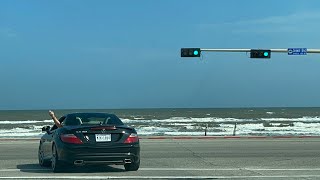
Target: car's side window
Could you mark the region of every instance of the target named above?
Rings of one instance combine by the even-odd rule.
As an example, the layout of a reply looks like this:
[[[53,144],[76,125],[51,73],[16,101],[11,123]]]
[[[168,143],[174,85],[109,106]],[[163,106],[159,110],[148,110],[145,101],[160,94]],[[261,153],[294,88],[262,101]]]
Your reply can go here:
[[[60,118],[59,121],[63,126],[63,123],[66,117],[64,116]],[[54,124],[51,129],[50,131],[53,131],[57,129],[58,127]]]
[[[55,131],[53,130],[57,129],[57,126],[55,125],[53,125],[51,129],[49,130],[51,131]]]
[[[65,120],[64,122],[65,118],[66,120],[66,116],[64,116],[60,118],[59,121],[61,124],[62,125],[64,125]]]

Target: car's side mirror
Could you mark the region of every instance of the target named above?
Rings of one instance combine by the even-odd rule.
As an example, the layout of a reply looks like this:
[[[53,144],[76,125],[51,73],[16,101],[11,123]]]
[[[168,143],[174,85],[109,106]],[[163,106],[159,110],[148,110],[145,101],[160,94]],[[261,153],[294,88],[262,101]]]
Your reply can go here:
[[[50,130],[50,126],[46,126],[42,127],[42,132],[48,132]]]

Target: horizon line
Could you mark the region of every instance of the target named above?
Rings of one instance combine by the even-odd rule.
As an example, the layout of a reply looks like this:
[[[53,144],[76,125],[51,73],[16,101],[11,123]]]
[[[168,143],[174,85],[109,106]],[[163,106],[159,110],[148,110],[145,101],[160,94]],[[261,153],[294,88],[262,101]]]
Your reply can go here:
[[[259,109],[266,108],[270,109],[287,108],[320,108],[320,106],[316,107],[317,106],[257,106],[255,107],[147,107],[149,108],[142,107],[128,108],[130,107],[124,108],[53,108],[49,109],[51,108],[28,109],[0,109],[0,111],[32,111],[56,110],[54,111],[59,110],[132,110],[151,109]]]

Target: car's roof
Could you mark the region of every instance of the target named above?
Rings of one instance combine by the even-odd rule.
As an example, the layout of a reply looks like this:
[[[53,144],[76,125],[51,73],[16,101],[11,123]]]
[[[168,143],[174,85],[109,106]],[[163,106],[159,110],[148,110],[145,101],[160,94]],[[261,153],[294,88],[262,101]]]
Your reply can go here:
[[[100,112],[77,112],[75,113],[70,113],[65,115],[65,116],[74,115],[92,115],[96,114],[101,115],[113,115],[115,114]]]

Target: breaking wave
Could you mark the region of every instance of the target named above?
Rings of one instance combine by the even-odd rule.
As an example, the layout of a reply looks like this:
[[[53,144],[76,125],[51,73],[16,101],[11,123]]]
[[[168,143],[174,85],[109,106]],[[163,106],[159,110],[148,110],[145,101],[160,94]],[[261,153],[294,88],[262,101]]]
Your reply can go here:
[[[130,126],[135,127],[139,135],[164,135],[175,136],[196,135],[194,136],[204,135],[205,128],[207,131],[207,135],[216,135],[220,136],[228,135],[232,135],[235,127],[236,127],[236,135],[265,135],[269,136],[276,135],[320,135],[320,117],[306,117],[308,116],[300,118],[271,118],[249,119],[225,118],[218,118],[212,117],[200,118],[174,117],[167,119],[151,119],[149,120],[136,118],[134,119],[122,119],[122,121]],[[42,127],[48,125],[53,125],[53,120],[26,120],[24,121],[0,121],[0,138],[9,137],[13,138],[16,137],[39,137],[45,133],[40,132]]]

